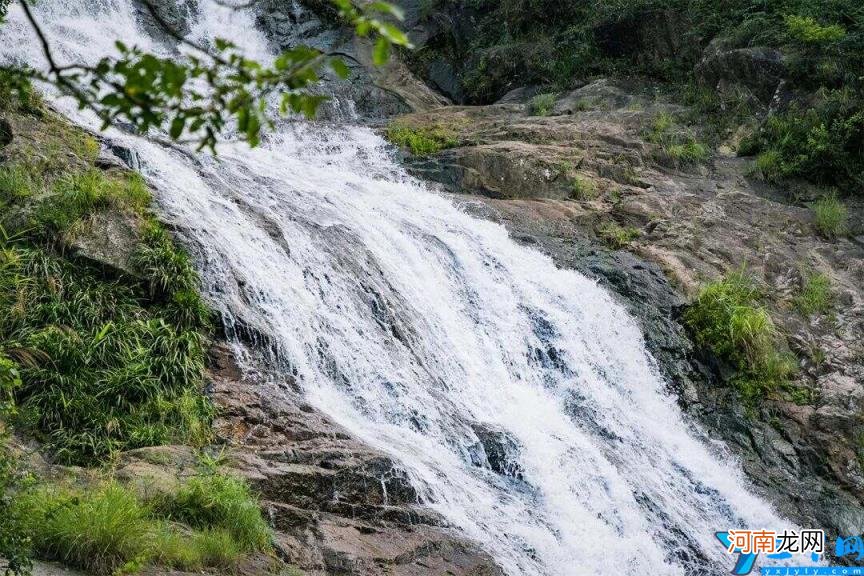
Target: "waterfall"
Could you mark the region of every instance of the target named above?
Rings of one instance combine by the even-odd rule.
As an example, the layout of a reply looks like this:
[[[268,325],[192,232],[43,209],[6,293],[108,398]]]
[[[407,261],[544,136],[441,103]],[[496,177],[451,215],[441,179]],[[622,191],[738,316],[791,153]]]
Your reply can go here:
[[[258,149],[226,141],[215,158],[112,131],[111,137],[139,152],[143,173],[154,188],[159,216],[179,230],[195,254],[208,300],[230,325],[241,323],[265,335],[274,352],[294,373],[308,401],[369,445],[390,454],[407,473],[422,501],[487,550],[511,576],[595,574],[716,574],[730,569],[732,562],[713,537],[714,531],[745,527],[782,529],[791,526],[748,490],[732,457],[720,446],[712,446],[682,416],[646,348],[636,323],[604,288],[577,272],[557,268],[549,258],[512,241],[502,226],[469,216],[456,202],[408,176],[393,159],[391,147],[366,126],[285,121]],[[168,49],[141,31],[129,0],[40,0],[35,9],[63,61],[92,61],[112,51],[115,38],[156,51]],[[259,58],[268,58],[268,48],[251,15],[205,1],[190,32],[197,40],[227,36]],[[2,29],[4,59],[44,66],[40,49],[16,6]],[[65,99],[54,104],[77,123],[96,126],[94,120]]]

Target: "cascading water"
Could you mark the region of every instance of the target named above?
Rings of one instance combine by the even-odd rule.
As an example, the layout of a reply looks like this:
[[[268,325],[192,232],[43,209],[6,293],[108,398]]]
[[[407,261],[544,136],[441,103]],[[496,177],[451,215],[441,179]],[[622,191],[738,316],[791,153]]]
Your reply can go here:
[[[145,175],[156,189],[160,215],[178,228],[195,248],[210,302],[230,322],[237,320],[267,336],[281,359],[290,364],[309,401],[368,444],[392,455],[404,468],[424,501],[488,550],[510,575],[638,574],[717,573],[728,570],[731,561],[712,536],[715,530],[740,527],[779,528],[790,526],[746,490],[737,470],[718,446],[710,449],[684,421],[647,353],[636,324],[604,290],[576,272],[558,269],[548,258],[514,243],[501,226],[472,218],[451,201],[409,177],[391,160],[386,144],[367,127],[287,122],[257,150],[226,142],[215,159],[119,133],[111,135],[139,153]],[[115,38],[157,51],[167,49],[141,32],[129,1],[42,0],[35,8],[62,61],[91,61],[112,51]],[[268,47],[248,14],[208,3],[190,32],[199,39],[228,37],[264,60]],[[43,67],[43,56],[20,14],[14,10],[2,30],[5,57]],[[510,460],[493,471],[487,461],[490,434]],[[78,123],[93,123],[65,100],[55,104]]]

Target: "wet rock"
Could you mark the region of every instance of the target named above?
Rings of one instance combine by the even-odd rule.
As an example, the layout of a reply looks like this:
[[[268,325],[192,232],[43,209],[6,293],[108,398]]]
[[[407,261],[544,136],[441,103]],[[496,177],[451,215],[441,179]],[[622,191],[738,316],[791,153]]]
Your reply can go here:
[[[104,170],[115,169],[125,169],[126,165],[123,160],[118,157],[112,150],[108,149],[102,148],[99,153],[95,161],[95,166]]]
[[[117,143],[109,142],[108,144],[108,148],[115,157],[119,158],[128,169],[135,171],[139,171],[141,167],[140,159],[137,151]]]
[[[0,148],[4,147],[11,143],[14,137],[13,130],[12,126],[8,120],[4,118],[0,118]]]
[[[486,464],[493,471],[499,474],[521,480],[523,479],[523,468],[519,462],[520,446],[513,438],[504,431],[482,424],[475,424],[473,429],[479,440],[483,461],[480,465]]]
[[[291,385],[281,386],[270,378],[244,378],[227,345],[216,345],[211,352],[211,378],[214,401],[221,407],[215,427],[227,447],[225,453],[227,470],[246,478],[263,498],[263,507],[276,531],[274,540],[280,557],[308,574],[342,574],[362,576],[413,575],[497,576],[503,573],[486,554],[444,525],[442,517],[418,504],[418,496],[404,473],[390,458],[361,444],[301,399]]]
[[[191,22],[197,13],[198,7],[196,0],[134,0],[133,4],[136,16],[140,24],[149,35],[158,40],[172,46],[178,43],[177,37],[187,36],[191,31]]]
[[[368,40],[358,39],[338,18],[331,3],[312,0],[301,2],[285,2],[281,0],[267,0],[255,3],[257,23],[277,50],[286,50],[302,44],[324,51],[333,51],[346,54],[345,61],[351,71],[347,81],[342,80],[330,72],[325,72],[322,83],[315,89],[332,98],[321,108],[320,115],[330,119],[349,119],[356,114],[366,118],[382,118],[412,110],[426,110],[448,103],[445,99],[436,94],[414,76],[395,54],[385,67],[374,66],[371,58],[372,46]]]

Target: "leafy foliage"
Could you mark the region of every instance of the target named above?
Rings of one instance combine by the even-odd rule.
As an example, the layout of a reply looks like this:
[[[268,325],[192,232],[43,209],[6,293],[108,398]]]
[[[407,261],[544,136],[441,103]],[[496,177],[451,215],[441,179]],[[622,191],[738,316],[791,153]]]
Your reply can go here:
[[[794,361],[782,349],[782,340],[766,309],[759,304],[761,295],[754,281],[742,271],[730,273],[720,280],[707,284],[685,314],[685,321],[694,334],[696,341],[733,366],[738,371],[734,383],[746,401],[753,403],[769,392],[785,384],[795,369]]]
[[[847,89],[819,91],[815,96],[815,104],[805,109],[796,106],[783,113],[769,116],[749,147],[748,153],[758,153],[757,168],[765,179],[775,181],[792,177],[802,177],[824,184],[837,184],[854,189],[864,187],[864,113],[860,96]]]
[[[145,301],[131,288],[116,282],[107,282],[81,265],[72,265],[37,248],[7,248],[7,257],[15,264],[6,268],[0,286],[0,345],[19,362],[23,385],[15,394],[22,412],[20,422],[40,434],[60,461],[85,464],[120,449],[178,441],[199,443],[207,439],[212,408],[200,394],[204,359],[204,339],[195,327],[180,327],[161,310],[144,308]]]
[[[789,35],[794,39],[805,44],[820,44],[839,41],[845,36],[845,31],[844,27],[838,24],[822,25],[815,18],[807,16],[787,15],[785,21]]]

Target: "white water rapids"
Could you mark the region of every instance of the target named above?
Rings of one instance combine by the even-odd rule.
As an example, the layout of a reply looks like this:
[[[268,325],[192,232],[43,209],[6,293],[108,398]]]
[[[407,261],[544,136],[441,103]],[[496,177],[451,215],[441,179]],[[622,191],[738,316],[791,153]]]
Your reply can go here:
[[[268,336],[282,358],[292,366],[309,401],[368,444],[389,453],[406,471],[424,501],[491,553],[510,576],[605,574],[714,574],[730,570],[733,563],[712,536],[717,529],[791,527],[748,491],[734,461],[719,448],[710,448],[684,420],[650,358],[635,321],[595,282],[575,272],[558,269],[547,257],[514,243],[501,226],[467,216],[454,202],[406,175],[391,157],[389,147],[372,131],[361,126],[287,122],[258,149],[227,143],[216,158],[185,153],[117,132],[110,135],[139,153],[143,172],[156,190],[160,216],[181,230],[197,249],[207,297],[229,322],[234,318]],[[92,61],[113,50],[114,39],[158,51],[166,49],[142,33],[128,0],[40,0],[34,9],[54,45],[59,61]],[[263,60],[271,56],[250,15],[207,4],[191,33],[198,39],[227,36]],[[1,30],[4,57],[43,68],[44,58],[18,7]],[[511,468],[521,470],[521,479],[491,471],[477,433],[489,429],[513,448]],[[95,124],[66,100],[54,104],[78,123]]]

